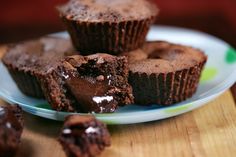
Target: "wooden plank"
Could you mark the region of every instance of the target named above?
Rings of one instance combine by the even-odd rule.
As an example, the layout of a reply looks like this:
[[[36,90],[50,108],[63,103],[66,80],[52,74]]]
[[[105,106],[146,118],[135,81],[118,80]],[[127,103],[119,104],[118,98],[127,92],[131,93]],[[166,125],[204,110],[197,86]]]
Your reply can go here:
[[[205,110],[197,110],[194,115],[195,118],[197,123],[200,130],[201,140],[204,147],[207,151],[207,156],[235,156],[236,150],[236,112],[235,103],[232,96],[230,92],[227,92],[221,97],[212,102],[210,107],[212,107]]]
[[[163,120],[152,122],[129,125],[121,125],[109,126],[112,136],[112,146],[105,150],[101,157],[128,157],[132,156],[139,157],[146,157],[163,156],[168,157],[177,156],[186,157],[193,156],[202,157],[209,156],[220,157],[225,156],[230,157],[234,157],[236,152],[236,113],[235,104],[231,93],[228,91],[213,101],[198,109],[188,113],[175,117]],[[40,157],[49,156],[66,157],[56,139],[62,123],[38,117],[25,113],[24,114],[26,123],[22,139],[22,144],[16,157]],[[0,99],[0,104],[7,104],[2,101]]]
[[[164,120],[148,123],[124,126],[112,126],[113,140],[113,151],[117,152],[116,156],[128,157],[131,154],[135,156],[166,156],[164,157],[179,156],[217,156],[221,157],[225,154],[227,156],[235,156],[236,151],[235,147],[236,137],[236,114],[235,105],[231,93],[228,91],[222,95],[222,96],[205,106],[192,112],[176,117]],[[109,152],[106,151],[104,156],[109,156]]]

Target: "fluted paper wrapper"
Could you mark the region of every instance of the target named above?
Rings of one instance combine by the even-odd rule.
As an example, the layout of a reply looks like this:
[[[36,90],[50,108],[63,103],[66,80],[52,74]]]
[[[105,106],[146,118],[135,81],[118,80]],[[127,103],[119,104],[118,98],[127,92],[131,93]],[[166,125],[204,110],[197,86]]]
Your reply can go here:
[[[70,20],[63,16],[62,15],[62,19],[65,24],[70,35],[72,40],[73,44],[77,50],[81,52],[82,55],[87,55],[95,53],[108,53],[116,55],[122,52],[127,52],[139,48],[144,44],[147,33],[150,27],[154,20],[154,17],[147,18],[142,20],[138,20],[118,22],[83,22]]]
[[[129,82],[133,88],[133,93],[135,98],[135,102],[136,104],[145,105],[157,104],[164,105],[170,105],[175,103],[180,102],[189,98],[196,92],[198,86],[201,73],[205,63],[205,61],[201,63],[190,68],[168,73],[158,73],[160,74],[154,73],[149,75],[145,73],[140,73],[136,72],[134,73],[130,72],[129,81]]]
[[[29,72],[26,72],[22,70],[20,70],[16,68],[12,68],[11,66],[7,66],[7,68],[10,74],[17,85],[21,92],[29,96],[39,98],[43,98],[44,96],[41,89],[40,85],[36,77]]]

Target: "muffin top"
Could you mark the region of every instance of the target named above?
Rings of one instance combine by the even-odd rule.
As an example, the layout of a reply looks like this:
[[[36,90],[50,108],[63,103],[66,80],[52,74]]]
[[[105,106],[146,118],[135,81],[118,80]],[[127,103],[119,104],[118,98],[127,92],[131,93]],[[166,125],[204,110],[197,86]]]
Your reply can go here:
[[[58,7],[58,9],[61,14],[61,16],[65,16],[66,18],[71,20],[78,21],[87,22],[85,21],[94,22],[117,22],[131,20],[138,20],[153,17],[157,15],[158,11],[157,7],[149,2],[145,0],[70,0],[70,1],[63,5]]]
[[[102,64],[106,62],[116,62],[118,58],[119,59],[123,59],[125,62],[126,58],[126,57],[122,56],[124,57],[119,56],[119,57],[108,54],[102,53],[95,53],[97,54],[87,55],[89,56],[74,55],[65,57],[65,58],[62,62],[66,63],[68,62],[74,67],[79,67],[83,64],[87,63],[93,60],[93,61],[97,61],[95,62],[97,65]]]
[[[127,53],[124,54],[128,56],[129,62],[129,67],[132,72],[143,72],[148,74],[157,73],[167,73],[190,68],[199,64],[206,61],[207,58],[205,54],[201,51],[197,49],[191,47],[174,44],[162,41],[154,41],[152,42],[148,42],[140,49]]]
[[[34,72],[45,72],[50,71],[57,61],[63,58],[66,56],[73,54],[73,48],[71,43],[69,39],[67,39],[59,38],[55,37],[46,36],[41,38],[33,40],[17,43],[18,44],[9,45],[7,51],[3,57],[2,61],[8,66],[19,69],[24,70],[25,72],[29,71]]]

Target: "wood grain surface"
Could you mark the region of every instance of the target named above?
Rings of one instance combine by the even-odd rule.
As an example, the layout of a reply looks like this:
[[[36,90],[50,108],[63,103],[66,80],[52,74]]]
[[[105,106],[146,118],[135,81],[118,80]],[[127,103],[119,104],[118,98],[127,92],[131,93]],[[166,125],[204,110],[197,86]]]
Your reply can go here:
[[[109,127],[112,137],[112,146],[106,149],[101,155],[101,157],[128,157],[132,156],[139,157],[171,157],[175,156],[186,157],[192,156],[201,157],[211,156],[216,157],[235,157],[236,153],[236,107],[230,91],[228,91],[213,101],[198,109],[182,115],[168,119],[145,123],[129,125],[114,125]],[[25,126],[20,147],[16,157],[66,157],[61,147],[57,141],[57,137],[63,122],[58,122],[34,116],[24,112]],[[0,100],[0,104],[6,105],[5,101]]]
[[[112,146],[106,149],[101,155],[101,157],[163,157],[161,156],[170,157],[176,156],[185,157],[193,156],[196,157],[205,157],[209,156],[216,157],[236,157],[236,106],[231,91],[229,90],[213,101],[200,108],[182,115],[163,120],[145,123],[129,125],[114,125],[109,127],[112,137]],[[22,142],[18,151],[16,157],[66,157],[61,147],[57,141],[58,134],[62,125],[62,122],[53,121],[24,113],[25,125],[22,138]],[[7,105],[7,103],[0,99],[0,105]],[[1,53],[6,48],[0,47]]]

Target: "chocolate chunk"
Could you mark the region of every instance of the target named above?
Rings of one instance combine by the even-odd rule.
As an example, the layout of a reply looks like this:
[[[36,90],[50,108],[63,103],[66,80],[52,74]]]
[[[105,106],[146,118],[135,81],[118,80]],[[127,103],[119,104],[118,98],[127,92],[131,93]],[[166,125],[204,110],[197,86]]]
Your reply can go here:
[[[105,148],[105,147],[110,146],[110,135],[105,124],[95,119],[95,117],[91,116],[86,116],[72,115],[67,117],[65,121],[59,137],[59,141],[61,144],[68,157],[94,157],[100,154]]]
[[[20,107],[18,106],[8,106],[4,107],[0,107],[0,157],[10,157],[14,155],[20,143],[20,139],[23,129],[23,124],[22,111]]]

